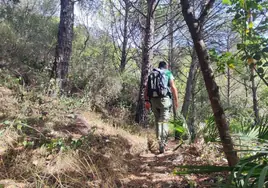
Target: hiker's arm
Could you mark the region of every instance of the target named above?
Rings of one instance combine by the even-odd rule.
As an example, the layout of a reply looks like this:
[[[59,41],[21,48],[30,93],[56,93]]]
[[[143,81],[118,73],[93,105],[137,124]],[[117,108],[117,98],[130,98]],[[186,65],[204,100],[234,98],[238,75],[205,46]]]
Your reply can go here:
[[[170,85],[171,91],[173,96],[176,109],[178,108],[178,95],[177,88],[176,87],[173,79],[170,80]]]

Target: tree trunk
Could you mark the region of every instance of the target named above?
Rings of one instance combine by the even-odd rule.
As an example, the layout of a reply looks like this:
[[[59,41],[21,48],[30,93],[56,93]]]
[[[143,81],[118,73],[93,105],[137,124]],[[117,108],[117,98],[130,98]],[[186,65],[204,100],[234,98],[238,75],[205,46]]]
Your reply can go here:
[[[252,91],[253,107],[255,117],[254,120],[256,126],[259,122],[259,110],[258,106],[257,93],[257,88],[255,82],[255,77],[254,70],[255,69],[251,68],[251,77]]]
[[[173,18],[173,0],[170,0],[169,3],[170,12],[169,13],[169,34],[170,32],[169,39],[169,45],[168,56],[168,60],[170,68],[171,71],[174,72],[174,32],[173,34],[174,26],[174,22],[172,18]]]
[[[181,3],[183,15],[192,37],[195,48],[198,58],[200,66],[202,72],[206,87],[209,97],[214,115],[215,121],[218,128],[224,152],[227,158],[229,166],[235,166],[239,160],[232,141],[231,137],[229,133],[229,128],[224,111],[220,102],[219,88],[216,83],[214,77],[212,70],[209,65],[209,57],[207,49],[205,44],[201,36],[201,27],[199,23],[207,16],[209,9],[212,7],[215,0],[210,0],[207,4],[199,19],[196,19],[193,14],[193,10],[190,6],[188,0],[181,0]]]
[[[121,56],[120,69],[121,72],[124,72],[127,61],[127,52],[128,36],[128,20],[129,16],[130,4],[128,0],[123,1],[125,2],[125,11],[124,20],[123,37],[122,52]]]
[[[231,97],[230,95],[231,91],[230,93],[231,87],[231,75],[229,65],[227,68],[227,103],[229,108],[230,106],[230,99]]]
[[[154,0],[147,0],[147,12],[146,23],[145,27],[143,44],[142,51],[142,62],[141,75],[140,86],[138,102],[136,116],[136,122],[137,122],[142,125],[145,125],[146,121],[146,111],[144,106],[145,100],[144,92],[147,84],[150,67],[153,57],[153,51],[151,47],[153,44],[154,23],[154,12],[156,1]]]
[[[195,97],[195,90],[197,74],[195,72],[194,79],[192,85],[191,94],[191,98],[192,98],[189,110],[188,110],[190,115],[188,116],[187,123],[189,130],[189,131],[191,135],[191,141],[193,141],[195,139],[196,135],[195,119],[196,115]]]
[[[189,107],[191,103],[193,90],[193,87],[195,79],[194,80],[197,69],[198,61],[195,50],[193,50],[192,60],[190,68],[189,73],[187,80],[187,83],[185,93],[184,99],[182,107],[181,113],[184,117],[186,120],[188,116]]]
[[[53,66],[53,69],[52,78],[56,78],[57,90],[58,88],[61,94],[66,86],[69,64],[70,59],[72,51],[73,27],[74,23],[74,1],[70,0],[61,0],[60,22],[59,24],[58,35],[58,39],[56,48],[55,59]]]

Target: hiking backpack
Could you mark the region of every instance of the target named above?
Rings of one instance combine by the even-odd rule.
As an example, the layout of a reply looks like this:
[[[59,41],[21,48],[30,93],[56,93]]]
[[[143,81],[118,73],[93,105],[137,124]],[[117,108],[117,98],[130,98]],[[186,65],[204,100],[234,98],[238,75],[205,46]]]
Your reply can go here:
[[[151,98],[163,97],[167,96],[169,91],[168,86],[168,78],[165,72],[165,70],[157,69],[153,69],[153,70],[148,77],[148,97]]]

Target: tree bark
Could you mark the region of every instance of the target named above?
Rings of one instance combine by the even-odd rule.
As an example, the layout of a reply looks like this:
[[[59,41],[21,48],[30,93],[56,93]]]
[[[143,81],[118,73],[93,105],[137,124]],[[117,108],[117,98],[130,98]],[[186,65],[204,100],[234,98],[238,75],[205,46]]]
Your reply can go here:
[[[168,59],[170,68],[173,73],[174,71],[174,32],[173,34],[174,28],[174,22],[172,18],[173,18],[173,0],[170,0],[169,3],[170,12],[169,13],[169,34],[170,32],[169,39],[169,44]]]
[[[147,8],[146,23],[144,33],[144,37],[142,49],[142,62],[141,75],[140,86],[138,102],[136,114],[136,119],[135,117],[136,122],[137,122],[142,125],[145,125],[146,119],[146,111],[144,106],[145,100],[144,91],[145,93],[146,86],[147,84],[150,67],[153,57],[153,50],[151,47],[153,44],[154,24],[154,13],[156,2],[156,0],[147,0]]]
[[[229,66],[227,68],[227,103],[229,108],[230,106],[230,101],[231,95],[230,97],[231,91],[231,74]]]
[[[252,92],[253,108],[255,117],[254,120],[256,126],[259,122],[259,110],[258,106],[257,93],[257,88],[255,82],[255,77],[254,70],[255,69],[251,68],[251,83],[252,87],[251,85]]]
[[[191,92],[191,96],[192,100],[191,101],[190,108],[188,110],[190,115],[189,115],[187,119],[187,123],[189,130],[189,131],[191,135],[191,141],[195,140],[196,134],[195,120],[196,114],[195,97],[196,93],[195,92],[196,81],[197,75],[196,72],[194,75]]]
[[[74,1],[70,0],[61,0],[60,22],[59,25],[58,34],[58,38],[55,55],[55,61],[54,59],[52,78],[56,79],[57,88],[58,88],[61,94],[66,86],[67,80],[68,71],[70,58],[72,53],[72,42],[73,36],[74,14]]]
[[[127,52],[128,36],[128,21],[129,17],[130,3],[128,0],[124,0],[125,6],[124,24],[123,33],[123,38],[122,51],[121,55],[120,70],[121,73],[124,72],[126,64],[127,64]]]
[[[186,120],[188,116],[189,107],[191,103],[193,90],[193,87],[195,79],[194,80],[197,69],[198,61],[195,50],[193,50],[192,60],[188,76],[184,99],[182,107],[181,113],[184,117]]]
[[[215,0],[211,0],[207,3],[205,8],[200,17],[196,19],[193,14],[193,10],[190,6],[188,0],[181,0],[181,3],[183,15],[192,37],[195,48],[198,58],[200,66],[202,72],[206,87],[209,97],[214,115],[215,121],[218,128],[224,152],[227,158],[229,166],[235,166],[239,160],[232,141],[231,137],[229,133],[229,127],[226,118],[225,114],[220,101],[219,88],[216,83],[214,77],[213,72],[209,65],[210,60],[209,59],[208,51],[204,42],[201,35],[201,27],[199,23],[202,22],[207,15],[210,8],[212,7]]]

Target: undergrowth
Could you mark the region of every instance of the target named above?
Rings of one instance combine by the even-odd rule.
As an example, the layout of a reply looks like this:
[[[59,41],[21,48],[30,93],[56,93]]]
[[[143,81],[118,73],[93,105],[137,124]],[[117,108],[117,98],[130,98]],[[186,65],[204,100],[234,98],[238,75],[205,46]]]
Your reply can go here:
[[[108,187],[116,187],[118,177],[127,172],[127,166],[124,161],[126,154],[130,152],[128,141],[120,135],[106,136],[102,134],[95,134],[95,125],[85,125],[85,122],[79,122],[78,117],[80,112],[91,110],[88,101],[84,98],[69,98],[65,97],[57,98],[48,97],[42,91],[35,88],[28,88],[22,84],[18,78],[13,78],[8,76],[4,77],[2,76],[0,91],[0,177],[0,185],[14,185],[22,184],[26,187],[97,187],[101,185]]]

